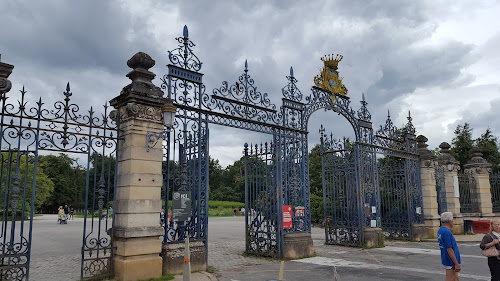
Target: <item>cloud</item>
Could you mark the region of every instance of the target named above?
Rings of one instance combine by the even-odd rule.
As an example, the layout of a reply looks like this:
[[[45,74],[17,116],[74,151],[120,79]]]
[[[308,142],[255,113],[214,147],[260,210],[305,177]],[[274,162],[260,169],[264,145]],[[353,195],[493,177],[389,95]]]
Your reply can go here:
[[[293,66],[300,90],[305,96],[309,94],[314,77],[322,66],[320,59],[324,54],[339,53],[345,55],[338,67],[355,111],[360,105],[361,94],[365,92],[375,129],[384,122],[389,108],[395,125],[405,124],[407,113],[411,110],[415,127],[433,142],[449,141],[455,125],[468,117],[479,128],[487,125],[496,126],[491,120],[499,93],[495,67],[499,58],[500,28],[485,23],[494,16],[500,5],[492,2],[470,5],[476,2],[386,1],[275,1],[136,1],[132,0],[65,2],[53,0],[38,2],[7,0],[0,11],[0,24],[2,61],[16,65],[11,78],[14,85],[11,96],[24,84],[33,98],[41,96],[49,103],[61,98],[67,81],[71,82],[74,102],[84,108],[95,107],[118,95],[122,87],[128,84],[126,61],[138,51],[145,51],[157,61],[151,70],[157,74],[155,84],[161,85],[160,79],[167,71],[168,51],[177,47],[176,37],[181,36],[184,23],[189,27],[189,36],[196,45],[193,49],[203,63],[204,82],[208,94],[227,80],[232,85],[243,72],[246,58],[249,65],[249,72],[260,92],[269,94],[272,103],[281,106],[281,88],[286,85],[289,67]],[[211,126],[210,149],[213,157],[227,163],[239,159],[244,142],[270,141],[270,136],[219,126]],[[317,111],[311,118],[309,124],[310,149],[319,139],[318,129],[322,123],[339,138],[353,133],[349,123],[333,112]],[[466,31],[474,29],[477,42],[472,42]],[[464,28],[464,14],[470,27]]]

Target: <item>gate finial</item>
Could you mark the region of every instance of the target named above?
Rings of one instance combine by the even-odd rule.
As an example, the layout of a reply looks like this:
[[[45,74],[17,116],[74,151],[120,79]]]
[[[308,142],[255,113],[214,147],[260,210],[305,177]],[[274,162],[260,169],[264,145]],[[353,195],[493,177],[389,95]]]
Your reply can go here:
[[[183,36],[184,38],[188,38],[188,30],[187,25],[184,25],[183,32]]]

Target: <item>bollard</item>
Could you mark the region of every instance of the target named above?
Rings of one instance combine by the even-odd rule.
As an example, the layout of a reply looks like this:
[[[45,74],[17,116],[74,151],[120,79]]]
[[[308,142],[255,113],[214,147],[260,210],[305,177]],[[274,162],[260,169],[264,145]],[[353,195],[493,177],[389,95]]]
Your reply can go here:
[[[183,281],[191,281],[191,274],[190,259],[189,240],[189,235],[186,235],[185,244],[184,266],[183,275]]]

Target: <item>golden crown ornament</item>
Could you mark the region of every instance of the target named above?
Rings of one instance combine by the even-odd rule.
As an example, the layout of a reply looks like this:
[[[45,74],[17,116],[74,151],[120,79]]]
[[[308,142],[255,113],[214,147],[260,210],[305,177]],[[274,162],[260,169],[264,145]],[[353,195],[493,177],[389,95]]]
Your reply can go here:
[[[331,97],[332,103],[335,99],[335,95],[338,94],[346,96],[348,92],[347,88],[343,85],[342,81],[343,77],[339,77],[338,68],[338,64],[343,58],[343,56],[339,54],[336,55],[332,54],[330,55],[326,55],[320,59],[324,62],[324,66],[321,70],[321,73],[314,78],[314,82],[317,87],[327,90],[331,92]]]

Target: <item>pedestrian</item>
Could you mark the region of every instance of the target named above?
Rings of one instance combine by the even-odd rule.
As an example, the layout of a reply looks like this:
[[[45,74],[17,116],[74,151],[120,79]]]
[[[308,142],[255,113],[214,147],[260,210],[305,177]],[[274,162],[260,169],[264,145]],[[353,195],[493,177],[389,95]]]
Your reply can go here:
[[[69,210],[68,205],[65,205],[64,207],[64,211],[66,219],[67,221],[69,218]]]
[[[66,224],[67,222],[66,215],[64,211],[64,208],[61,206],[59,206],[58,211],[58,221],[56,221],[60,224]]]
[[[71,207],[71,204],[68,208],[70,213],[70,219],[73,220],[74,220],[74,208]]]
[[[500,246],[499,242],[500,238],[500,220],[496,219],[491,222],[491,232],[485,235],[484,236],[480,244],[480,248],[483,250],[493,247],[497,247],[496,248],[500,254]],[[488,257],[488,265],[490,270],[491,276],[491,281],[500,281],[500,255],[496,256],[492,256]]]
[[[450,212],[443,212],[441,215],[441,223],[442,225],[438,231],[437,236],[441,252],[441,261],[446,271],[446,281],[459,281],[458,273],[461,269],[461,262],[459,249],[454,236],[451,231],[453,224],[453,214]]]

